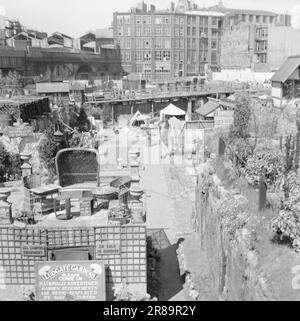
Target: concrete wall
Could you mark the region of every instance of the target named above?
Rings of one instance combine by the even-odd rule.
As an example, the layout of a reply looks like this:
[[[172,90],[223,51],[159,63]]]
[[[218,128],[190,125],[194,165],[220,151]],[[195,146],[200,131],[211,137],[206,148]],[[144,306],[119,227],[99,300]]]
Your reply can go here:
[[[253,72],[249,69],[244,68],[242,69],[225,69],[220,72],[216,73],[213,73],[213,80],[230,81],[235,81],[237,80],[241,82],[247,82],[245,81],[256,82],[263,82],[266,80],[270,80],[274,74],[273,72],[271,73],[261,72]]]
[[[300,30],[293,29],[292,27],[269,27],[268,52],[268,64],[272,71],[278,70],[279,68],[289,56],[294,55],[300,55]]]

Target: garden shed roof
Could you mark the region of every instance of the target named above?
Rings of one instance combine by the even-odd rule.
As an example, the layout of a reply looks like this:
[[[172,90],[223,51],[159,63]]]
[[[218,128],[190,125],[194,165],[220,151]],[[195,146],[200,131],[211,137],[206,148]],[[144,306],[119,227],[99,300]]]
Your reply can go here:
[[[220,102],[217,100],[209,100],[208,102],[196,110],[196,113],[200,114],[202,116],[206,116],[210,114],[216,110],[220,105]]]
[[[297,68],[299,67],[300,63],[300,56],[292,56],[288,58],[275,74],[271,79],[271,81],[275,82],[279,82],[284,83]]]

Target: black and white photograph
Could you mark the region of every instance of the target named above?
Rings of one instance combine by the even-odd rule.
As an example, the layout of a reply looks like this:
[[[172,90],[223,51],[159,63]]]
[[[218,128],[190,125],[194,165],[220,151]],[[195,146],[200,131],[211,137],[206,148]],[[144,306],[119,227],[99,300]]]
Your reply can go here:
[[[50,302],[67,301],[102,302],[95,320],[107,317],[199,317],[199,302],[300,301],[300,0],[144,0],[23,0],[0,0],[0,302]],[[144,309],[137,302],[148,302]]]

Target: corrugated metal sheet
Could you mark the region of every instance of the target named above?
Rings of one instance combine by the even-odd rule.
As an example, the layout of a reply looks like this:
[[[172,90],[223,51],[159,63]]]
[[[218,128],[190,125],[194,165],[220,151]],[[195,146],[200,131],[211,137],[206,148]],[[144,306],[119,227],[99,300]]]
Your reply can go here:
[[[293,57],[289,57],[275,74],[271,79],[271,81],[276,82],[285,82],[289,77],[296,69],[300,64],[300,56],[295,56]]]
[[[215,111],[220,105],[220,102],[214,101],[209,101],[201,107],[196,110],[195,112],[203,116],[207,116],[208,115]]]

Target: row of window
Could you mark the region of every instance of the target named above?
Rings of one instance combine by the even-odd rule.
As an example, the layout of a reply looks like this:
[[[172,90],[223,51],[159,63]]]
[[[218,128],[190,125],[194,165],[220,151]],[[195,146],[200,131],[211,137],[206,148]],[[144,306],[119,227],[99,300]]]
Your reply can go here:
[[[152,30],[151,26],[144,26],[143,28],[141,27],[137,27],[135,31],[135,36],[139,37],[144,36],[151,36],[152,34]],[[169,27],[165,27],[159,26],[161,27],[156,27],[154,32],[155,34],[155,36],[171,36],[171,28]],[[183,33],[182,34],[183,36]]]
[[[256,51],[260,52],[261,51],[266,51],[268,46],[267,43],[267,41],[259,41],[261,42],[256,42]]]
[[[268,35],[268,29],[266,28],[258,28],[256,31],[256,37],[258,38],[263,37],[267,37]]]
[[[184,36],[184,28],[182,27],[176,27],[175,30],[175,36]]]
[[[187,39],[187,48],[188,50],[191,49],[195,50],[196,48],[197,39],[195,38],[191,38],[193,39]],[[204,50],[208,49],[208,41],[200,41],[200,49]],[[212,39],[211,45],[211,49],[213,50],[217,50],[217,41],[213,40]]]
[[[144,26],[142,27],[136,27],[135,34],[136,37],[144,36],[148,37],[152,35],[152,27],[150,26]],[[171,36],[171,27],[163,26],[156,26],[154,30],[154,35],[157,36]],[[118,26],[117,29],[117,35],[120,36],[131,36],[131,26],[127,26],[126,25],[122,26]],[[176,27],[175,30],[175,36],[179,37],[183,37],[184,35],[184,27]],[[190,36],[197,36],[196,31],[197,33],[196,27],[187,27],[187,35]],[[208,28],[200,27],[199,32],[200,36],[206,38],[204,37],[208,37]],[[218,37],[218,32],[213,30],[212,35],[213,39]]]
[[[154,51],[154,60],[160,62],[166,62],[171,61],[171,51]],[[152,53],[149,51],[137,51],[135,57],[137,62],[150,62],[152,59]],[[196,51],[189,51],[187,54],[187,64],[197,63],[197,56]],[[184,61],[184,51],[178,51],[174,53],[174,62],[179,63]],[[131,62],[131,51],[121,51],[122,58],[122,62]],[[199,54],[199,62],[208,62],[208,51],[202,50]],[[212,63],[217,64],[217,53],[212,51],[211,56]]]
[[[261,22],[264,23],[268,23],[272,24],[274,21],[274,17],[268,16],[258,16],[242,14],[240,18],[238,18],[236,15],[235,19],[238,20],[236,19],[241,19],[242,22],[246,22],[248,21],[254,23],[252,22],[257,22],[257,23]]]
[[[152,49],[153,47],[152,39],[148,38],[136,38],[136,50],[145,49]],[[171,39],[167,38],[156,38],[154,44],[154,49],[171,49]],[[129,38],[125,38],[123,39],[119,39],[118,43],[121,49],[131,50],[132,46],[131,39]],[[175,50],[184,49],[184,39],[179,39],[179,38],[174,40],[174,44]],[[196,38],[187,39],[187,49],[196,49],[197,40]],[[208,50],[208,41],[200,41],[199,46],[200,50]],[[211,45],[211,50],[217,50],[217,41],[212,40]]]
[[[199,20],[200,25],[208,25],[209,20],[208,16],[201,16],[200,15]],[[196,17],[188,17],[187,20],[187,24],[190,25],[196,25]],[[216,17],[212,17],[211,22],[212,26],[218,26],[219,19]]]
[[[156,38],[155,41],[155,49],[171,49],[171,40],[166,38]]]
[[[171,52],[166,50],[167,51],[155,51],[154,56],[155,61],[164,61],[164,62],[172,60],[171,59]],[[139,62],[144,62],[151,61],[152,57],[152,53],[149,51],[137,51],[136,54],[136,61]]]
[[[134,19],[136,25],[151,25],[152,21],[151,16],[149,15],[143,15],[139,16],[135,16]],[[154,23],[157,25],[167,24],[165,25],[171,24],[171,16],[167,15],[162,15],[164,16],[155,16],[154,19]],[[129,15],[118,15],[117,18],[117,25],[121,25],[125,24],[130,25],[131,23],[131,16]],[[184,17],[175,16],[175,25],[184,25],[185,21]],[[191,16],[187,17],[187,24],[190,25],[196,25],[196,16]],[[200,15],[199,20],[200,25],[208,25],[208,16],[201,16]],[[216,17],[212,17],[212,25],[217,27],[218,23],[218,18]],[[264,19],[266,18],[265,16]]]
[[[136,54],[136,61],[138,62],[147,61],[151,61],[152,55],[153,54],[149,51],[137,51]]]
[[[257,62],[260,63],[267,63],[267,54],[259,54],[261,55],[257,55]]]
[[[184,49],[184,39],[180,38],[176,38],[175,41],[174,46],[175,44],[175,49]]]
[[[117,18],[117,23],[118,25],[129,24],[131,23],[131,20],[129,15],[126,15],[122,16],[118,15]]]
[[[120,36],[131,36],[131,30],[130,26],[118,26],[117,29],[117,35]]]
[[[131,52],[129,51],[123,51],[121,52],[122,62],[131,62]]]
[[[151,16],[149,15],[143,15],[139,16],[136,16],[134,17],[136,26],[137,25],[151,25],[152,21]],[[154,21],[155,24],[170,24],[171,22],[171,16],[165,15],[163,16],[155,16]],[[131,18],[129,15],[119,16],[121,15],[117,16],[117,23],[118,25],[129,24],[131,23]],[[184,19],[182,23],[183,25],[184,21]]]

